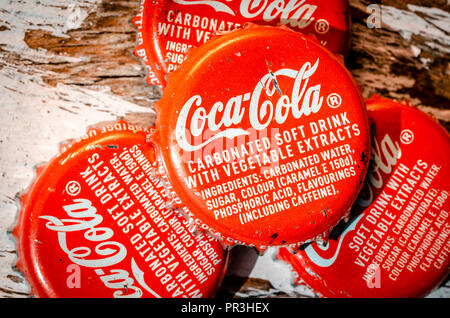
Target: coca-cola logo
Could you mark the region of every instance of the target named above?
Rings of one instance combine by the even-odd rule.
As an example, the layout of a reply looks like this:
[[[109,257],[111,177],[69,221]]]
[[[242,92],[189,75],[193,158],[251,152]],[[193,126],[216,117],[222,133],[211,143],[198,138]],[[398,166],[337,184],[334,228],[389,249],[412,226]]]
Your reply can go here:
[[[384,183],[383,179],[383,175],[390,175],[394,166],[401,157],[401,150],[398,142],[392,140],[392,139],[388,133],[382,138],[380,143],[375,138],[372,144],[371,155],[371,162],[368,175],[368,179],[366,182],[363,190],[359,196],[356,203],[360,206],[364,208],[368,207],[374,200],[374,191],[379,190],[383,187]]]
[[[242,0],[239,7],[240,15],[245,18],[250,20],[255,18],[261,16],[264,21],[269,22],[279,18],[281,24],[302,29],[310,25],[314,20],[313,16],[318,7],[315,5],[307,4],[305,0]],[[183,5],[205,5],[210,7],[216,11],[226,13],[235,16],[236,14],[231,7],[221,1],[207,0],[173,0],[175,3]]]
[[[365,184],[364,190],[360,195],[356,203],[360,206],[366,208],[374,201],[374,189],[378,190],[382,188],[384,184],[383,179],[383,175],[389,175],[392,171],[398,160],[401,156],[401,150],[398,142],[393,141],[388,133],[382,138],[380,143],[374,138],[371,151],[371,168],[368,174],[368,179]],[[337,241],[328,241],[326,245],[321,246],[317,244],[311,244],[304,250],[312,262],[321,267],[329,267],[335,262],[339,254],[345,236],[350,232],[354,230],[364,214],[361,214],[350,222],[344,231],[340,235]]]
[[[71,218],[69,219],[60,219],[54,216],[49,215],[45,215],[38,217],[50,221],[45,225],[49,229],[57,232],[58,242],[61,248],[68,256],[72,262],[81,266],[96,268],[109,266],[119,263],[126,257],[127,251],[126,247],[122,244],[118,242],[109,240],[114,234],[113,229],[106,227],[96,227],[102,222],[103,218],[89,200],[85,199],[74,199],[72,204],[66,205],[62,207]],[[84,239],[95,244],[94,250],[87,246],[76,246],[69,249],[68,238],[69,233],[77,232],[84,231]],[[81,243],[77,242],[74,245]]]
[[[195,95],[188,99],[180,110],[176,126],[176,139],[179,146],[186,151],[194,151],[200,149],[215,140],[223,138],[232,139],[236,137],[250,134],[247,130],[243,129],[241,123],[246,115],[251,126],[254,130],[259,131],[266,129],[272,121],[282,125],[291,115],[295,119],[317,113],[321,109],[323,98],[320,93],[321,85],[309,85],[309,80],[319,67],[319,58],[313,65],[309,62],[304,63],[299,71],[286,68],[274,72],[270,72],[260,79],[251,93],[240,94],[232,97],[225,103],[217,100],[210,108],[202,106],[203,98],[199,95]],[[286,77],[294,79],[291,95],[282,94],[277,84],[277,78]],[[191,137],[204,136],[207,131],[210,138],[201,138],[201,142],[195,143],[190,142]],[[273,98],[263,98],[263,91],[267,97],[280,96],[275,104]],[[243,105],[248,101],[248,106]]]
[[[51,215],[43,215],[38,218],[48,220],[45,228],[57,232],[58,244],[72,262],[77,265],[92,268],[106,287],[114,290],[113,297],[141,297],[143,293],[140,288],[134,285],[134,281],[129,275],[128,271],[121,269],[111,269],[111,266],[119,263],[124,260],[127,254],[127,250],[125,246],[118,242],[110,240],[114,233],[111,228],[98,226],[104,221],[101,215],[96,213],[97,209],[92,204],[90,200],[81,198],[76,198],[72,203],[62,207],[70,218],[64,219],[60,219]],[[71,239],[71,234],[76,235],[74,233],[84,231],[83,235],[85,242],[80,242],[79,237]],[[123,286],[127,286],[128,293],[123,291]],[[91,244],[96,246],[92,249],[89,245]],[[142,278],[137,282],[144,282]],[[152,291],[155,296],[159,296],[158,295]],[[110,273],[106,272],[107,267]],[[132,258],[132,266],[134,261]]]

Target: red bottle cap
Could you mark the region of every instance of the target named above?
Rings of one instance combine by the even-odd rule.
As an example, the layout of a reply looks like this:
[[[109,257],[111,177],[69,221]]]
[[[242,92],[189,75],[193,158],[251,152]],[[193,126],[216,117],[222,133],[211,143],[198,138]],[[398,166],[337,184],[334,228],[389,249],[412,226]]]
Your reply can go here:
[[[348,51],[350,40],[350,17],[348,0],[295,0],[291,1],[257,0],[213,0],[209,1],[169,0],[148,1],[142,0],[139,14],[132,20],[138,29],[138,45],[134,52],[136,56],[143,58],[148,70],[147,82],[152,85],[166,85],[165,74],[177,69],[185,59],[189,48],[201,45],[210,38],[218,31],[231,31],[249,22],[272,26],[285,25],[296,31],[316,36],[319,41],[333,52],[345,55]]]
[[[190,56],[178,71],[171,73],[169,83],[160,102],[156,106],[158,112],[157,127],[153,139],[158,145],[168,181],[185,206],[194,216],[196,223],[212,229],[226,241],[261,247],[272,245],[296,244],[315,239],[324,239],[331,228],[345,216],[361,188],[368,164],[370,141],[366,111],[358,89],[349,73],[337,58],[317,43],[306,36],[283,27],[253,26],[219,36],[192,51]]]
[[[450,170],[448,163],[450,156],[450,135],[435,121],[420,111],[410,106],[378,97],[372,97],[367,103],[369,117],[373,122],[374,134],[371,163],[365,186],[354,208],[354,219],[342,228],[337,238],[329,240],[327,245],[323,246],[312,243],[294,256],[284,248],[280,249],[279,257],[291,264],[301,280],[321,295],[327,297],[420,297],[425,295],[438,285],[449,274],[450,256],[450,188],[449,184]]]
[[[185,219],[166,208],[166,198],[162,182],[153,177],[154,150],[145,141],[150,129],[142,129],[121,121],[103,128],[90,130],[86,136],[69,147],[63,147],[63,151],[47,165],[38,169],[36,178],[28,192],[22,196],[19,220],[14,232],[17,239],[19,258],[17,266],[25,275],[32,289],[32,295],[40,297],[86,298],[133,297],[209,297],[215,293],[224,273],[227,257],[222,247],[217,240],[200,235],[195,237],[188,231]]]

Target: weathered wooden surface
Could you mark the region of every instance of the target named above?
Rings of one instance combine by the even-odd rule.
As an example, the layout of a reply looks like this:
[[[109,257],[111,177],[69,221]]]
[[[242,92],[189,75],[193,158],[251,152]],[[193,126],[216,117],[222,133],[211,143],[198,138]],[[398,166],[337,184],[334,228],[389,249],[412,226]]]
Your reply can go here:
[[[22,275],[15,270],[16,248],[11,232],[17,214],[17,200],[32,180],[35,166],[50,159],[56,153],[59,142],[83,135],[86,127],[124,117],[135,123],[153,123],[155,115],[151,105],[162,96],[158,89],[145,84],[145,72],[142,62],[132,55],[136,40],[136,30],[130,21],[138,11],[139,1],[99,0],[1,0],[0,5],[0,106],[2,113],[0,125],[0,297],[27,297],[30,289]],[[423,110],[434,115],[446,128],[450,130],[450,5],[447,0],[381,1],[350,0],[353,25],[352,49],[345,63],[361,85],[364,97],[377,93],[386,97],[406,99]],[[282,264],[273,261],[272,250],[260,258],[250,249],[239,247],[232,252],[240,262],[231,264],[229,275],[219,295],[242,297],[314,297],[306,288],[292,286],[289,272]],[[450,297],[450,284],[446,283],[429,296],[433,297]],[[381,16],[369,16],[367,5],[378,5],[370,9],[380,9]],[[368,28],[367,21],[378,27]]]
[[[350,0],[353,25],[352,50],[347,60],[347,64],[355,78],[361,85],[365,97],[377,93],[383,96],[399,99],[406,99],[423,110],[434,115],[448,129],[450,124],[450,5],[447,0],[425,1],[381,1],[381,28],[368,28],[366,23],[368,16],[367,6],[379,1],[360,1]]]

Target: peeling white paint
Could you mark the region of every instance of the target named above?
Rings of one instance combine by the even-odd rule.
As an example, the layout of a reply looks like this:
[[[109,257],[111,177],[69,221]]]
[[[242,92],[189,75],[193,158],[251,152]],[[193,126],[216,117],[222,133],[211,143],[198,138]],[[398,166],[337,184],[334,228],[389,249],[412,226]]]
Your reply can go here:
[[[28,0],[24,1],[8,0],[2,0],[0,3],[0,25],[7,29],[1,32],[0,41],[0,47],[4,50],[19,54],[23,60],[31,60],[35,62],[46,62],[50,60],[56,62],[60,62],[64,61],[71,62],[79,61],[81,59],[51,54],[42,49],[36,50],[30,49],[24,41],[25,33],[31,30],[40,30],[48,32],[55,36],[67,37],[67,31],[80,27],[82,23],[89,13],[96,9],[97,5],[102,0],[71,0],[70,2],[59,0]]]
[[[446,53],[450,53],[450,35],[449,31],[450,21],[450,13],[449,13],[437,8],[430,8],[413,5],[408,5],[409,11],[398,9],[390,6],[382,5],[381,7],[382,21],[383,25],[392,30],[399,32],[406,41],[411,41],[412,35],[419,36],[428,40],[424,43],[431,48],[434,48]]]
[[[417,58],[420,54],[421,53],[421,49],[418,47],[414,45],[411,45],[411,50],[414,56],[415,57]]]

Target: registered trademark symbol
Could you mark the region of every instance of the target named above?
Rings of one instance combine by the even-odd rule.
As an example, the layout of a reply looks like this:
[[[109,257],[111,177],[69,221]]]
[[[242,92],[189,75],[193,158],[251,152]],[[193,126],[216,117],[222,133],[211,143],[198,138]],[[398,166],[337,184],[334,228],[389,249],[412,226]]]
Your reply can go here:
[[[404,131],[403,129],[400,135],[400,140],[403,144],[407,145],[412,143],[414,139],[414,135],[412,131],[408,129],[405,129]]]
[[[327,103],[329,107],[333,108],[337,108],[341,105],[342,101],[342,99],[340,95],[336,93],[331,93],[327,98]]]
[[[79,194],[81,190],[81,188],[80,184],[76,181],[69,181],[66,185],[66,192],[71,196],[75,196]]]
[[[316,32],[320,34],[324,34],[328,32],[330,28],[330,26],[327,20],[323,19],[318,19],[315,24],[315,28]]]

